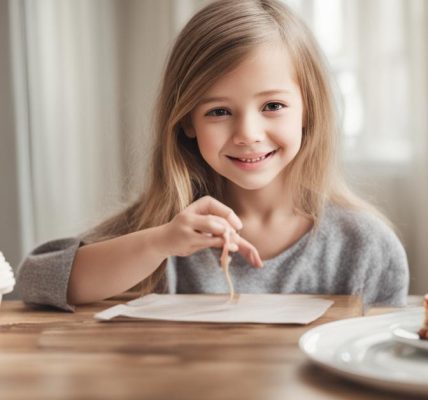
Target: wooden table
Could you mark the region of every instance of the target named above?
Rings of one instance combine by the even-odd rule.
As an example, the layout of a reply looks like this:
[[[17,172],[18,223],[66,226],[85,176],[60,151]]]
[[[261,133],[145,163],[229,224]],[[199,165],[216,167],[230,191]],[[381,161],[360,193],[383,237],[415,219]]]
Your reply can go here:
[[[297,345],[299,337],[307,330],[326,322],[363,315],[360,298],[351,296],[318,296],[331,299],[336,302],[322,318],[307,326],[285,325],[183,323],[146,321],[98,322],[93,319],[94,313],[117,303],[117,300],[110,300],[88,306],[79,307],[76,313],[67,313],[48,308],[28,308],[18,301],[4,301],[0,309],[0,396],[1,400],[14,399],[174,399],[255,399],[262,400],[297,399],[311,400],[326,399],[382,399],[403,398],[346,381],[310,364]]]

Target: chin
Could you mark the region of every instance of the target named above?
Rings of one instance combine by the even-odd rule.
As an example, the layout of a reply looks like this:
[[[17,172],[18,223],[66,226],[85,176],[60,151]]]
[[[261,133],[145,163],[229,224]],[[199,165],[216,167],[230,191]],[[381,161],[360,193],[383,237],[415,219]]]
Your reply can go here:
[[[268,181],[264,180],[263,182],[258,182],[253,179],[253,180],[249,181],[239,180],[235,180],[227,178],[231,183],[237,186],[242,189],[250,191],[259,190],[264,188],[268,186],[272,181]]]

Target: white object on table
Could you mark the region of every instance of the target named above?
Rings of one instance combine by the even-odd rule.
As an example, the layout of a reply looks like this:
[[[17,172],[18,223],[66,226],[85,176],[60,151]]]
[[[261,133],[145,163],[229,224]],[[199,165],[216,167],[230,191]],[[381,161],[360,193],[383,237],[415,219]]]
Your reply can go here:
[[[398,326],[413,326],[422,325],[424,320],[424,308],[418,307],[384,315],[354,318],[328,323],[307,331],[300,339],[299,346],[305,352],[312,362],[336,374],[360,383],[392,391],[428,395],[428,352],[398,342],[395,334],[393,333]]]
[[[6,294],[12,292],[15,284],[15,280],[14,278],[13,271],[10,265],[5,259],[3,254],[0,250],[0,305],[1,303],[3,294]]]
[[[418,332],[422,325],[419,320],[418,322],[412,324],[406,323],[398,323],[397,325],[393,326],[391,330],[393,339],[397,342],[423,350],[428,352],[428,340],[421,340],[419,336]],[[427,363],[428,361],[428,353],[427,355]]]
[[[196,322],[281,324],[290,323],[307,324],[322,316],[325,312],[334,302],[330,300],[322,299],[309,295],[302,296],[278,294],[238,294],[231,302],[228,294],[205,295],[207,294],[151,294],[123,304],[117,305],[96,314],[95,318],[99,320],[108,320],[118,317],[123,317],[143,319]]]

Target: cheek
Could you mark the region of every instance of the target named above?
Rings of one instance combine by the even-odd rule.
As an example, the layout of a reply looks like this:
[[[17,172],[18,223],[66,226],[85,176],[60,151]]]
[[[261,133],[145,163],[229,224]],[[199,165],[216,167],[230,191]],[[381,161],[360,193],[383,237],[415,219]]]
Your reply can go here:
[[[200,153],[205,160],[209,163],[213,160],[217,158],[218,154],[222,147],[222,145],[214,133],[205,131],[202,133],[197,133],[196,137]]]
[[[221,152],[227,141],[227,133],[225,127],[221,124],[199,124],[195,125],[196,137],[199,149],[202,155],[205,160],[217,158],[219,153]]]
[[[292,153],[297,154],[298,151],[300,150],[302,142],[302,128],[300,125],[299,129],[296,129],[293,135],[290,136],[289,143],[289,147]]]
[[[300,147],[302,136],[302,124],[300,120],[296,119],[288,119],[290,120],[284,121],[280,124],[272,131],[276,139],[277,143],[287,148]]]
[[[199,137],[197,140],[198,140],[198,144],[199,150],[201,154],[206,161],[212,157],[210,157],[213,153],[214,147],[212,143]]]

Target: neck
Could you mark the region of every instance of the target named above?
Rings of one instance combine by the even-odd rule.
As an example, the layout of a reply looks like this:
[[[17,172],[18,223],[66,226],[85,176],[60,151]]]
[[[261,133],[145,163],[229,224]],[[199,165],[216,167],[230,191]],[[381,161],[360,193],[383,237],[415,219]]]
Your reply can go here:
[[[254,190],[250,190],[240,187],[229,181],[226,183],[226,190],[225,203],[229,206],[236,212],[241,219],[248,220],[256,220],[266,223],[274,220],[280,216],[283,217],[294,215],[293,200],[289,189],[286,182],[278,180],[263,188]]]

